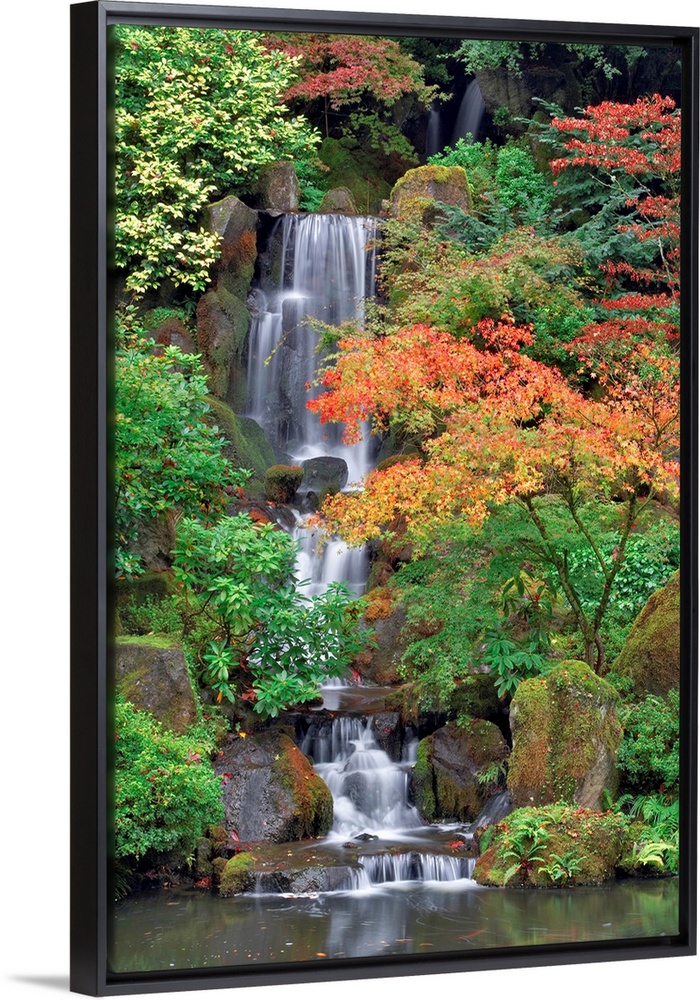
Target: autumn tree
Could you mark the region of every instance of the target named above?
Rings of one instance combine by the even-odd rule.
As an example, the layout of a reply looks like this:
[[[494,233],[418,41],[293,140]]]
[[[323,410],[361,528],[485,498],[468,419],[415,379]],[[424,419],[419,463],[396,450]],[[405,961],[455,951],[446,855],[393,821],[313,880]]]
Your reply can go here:
[[[631,359],[629,383],[597,401],[570,387],[560,373],[522,353],[531,340],[531,332],[510,322],[481,321],[475,325],[472,337],[459,339],[423,324],[380,338],[357,336],[340,341],[337,363],[322,376],[325,392],[308,404],[325,421],[343,421],[347,441],[356,438],[361,423],[371,418],[376,434],[399,424],[422,440],[421,454],[369,473],[362,492],[332,497],[323,508],[331,527],[356,544],[381,534],[387,524],[400,518],[418,552],[427,548],[437,527],[457,517],[483,524],[492,503],[519,502],[539,534],[541,556],[554,570],[583,637],[586,660],[600,671],[605,657],[599,630],[611,599],[613,584],[624,561],[626,544],[645,507],[657,497],[672,505],[678,496],[678,468],[675,457],[678,442],[677,367],[671,359],[653,375],[642,369],[632,381],[637,358]],[[593,613],[585,608],[568,563],[567,534],[585,539],[594,557],[604,585]],[[586,502],[614,502],[618,515],[618,541],[612,552],[604,552],[598,543],[595,520],[586,515]],[[654,400],[649,385],[665,387]]]

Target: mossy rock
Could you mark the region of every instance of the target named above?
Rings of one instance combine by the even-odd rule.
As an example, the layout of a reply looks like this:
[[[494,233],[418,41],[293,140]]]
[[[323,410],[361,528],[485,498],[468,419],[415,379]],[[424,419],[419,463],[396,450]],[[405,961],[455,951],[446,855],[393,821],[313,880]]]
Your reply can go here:
[[[213,276],[216,289],[223,288],[235,296],[245,300],[252,281],[257,253],[257,236],[258,214],[234,196],[230,195],[217,202],[209,204],[204,211],[204,225],[211,232],[215,232],[221,237],[220,256],[213,268]]]
[[[680,685],[680,571],[676,571],[663,588],[652,595],[636,619],[615,665],[616,674],[633,679],[635,693],[640,696],[648,694],[663,695]]]
[[[197,307],[197,345],[209,375],[210,386],[214,395],[228,403],[234,411],[244,411],[247,388],[247,371],[246,344],[250,321],[250,314],[244,300],[220,285],[216,290],[210,289],[199,301]]]
[[[253,888],[255,880],[254,871],[254,859],[249,853],[243,852],[229,859],[226,863],[221,872],[219,880],[219,895],[225,897],[236,895]]]
[[[358,211],[349,188],[341,187],[339,188],[334,188],[326,192],[318,209],[318,213],[326,213],[350,215],[357,215]]]
[[[215,762],[215,772],[227,776],[222,789],[227,830],[235,832],[242,843],[263,841],[279,843],[310,837],[324,836],[331,829],[333,818],[333,799],[328,786],[314,771],[308,759],[284,732],[261,732],[233,740]]]
[[[407,212],[412,213],[418,210],[423,218],[435,202],[457,207],[466,213],[471,212],[471,198],[467,176],[464,168],[439,165],[425,165],[408,171],[397,182],[391,192],[391,214],[397,217],[404,217]]]
[[[596,809],[600,809],[604,790],[615,792],[618,786],[616,756],[622,737],[622,729],[615,710],[620,697],[613,687],[597,675],[582,661],[563,661],[545,677],[533,678],[520,683],[509,709],[513,745],[508,774],[508,787],[515,807],[536,806],[562,801]]]
[[[266,437],[263,429],[254,419],[235,414],[229,405],[211,395],[208,399],[211,410],[207,422],[217,424],[227,441],[226,455],[234,466],[252,471],[254,479],[261,480],[269,466],[274,463],[275,454]]]
[[[289,503],[293,498],[303,479],[304,473],[302,467],[277,464],[268,468],[265,473],[264,480],[265,495],[267,499],[276,503]]]
[[[411,781],[411,791],[413,800],[425,822],[444,821],[471,822],[477,818],[488,799],[498,788],[497,779],[485,783],[480,779],[489,765],[502,765],[508,757],[508,748],[499,729],[493,724],[482,719],[473,719],[467,725],[448,724],[420,741]]]
[[[117,691],[138,709],[150,713],[167,728],[176,733],[183,733],[198,720],[198,703],[181,646],[169,636],[118,636],[114,645],[115,679]]]
[[[614,879],[626,847],[627,835],[624,825],[617,814],[559,804],[539,808],[529,807],[517,809],[495,826],[490,828],[481,840],[482,852],[476,863],[472,878],[483,886],[513,886],[549,889],[569,885],[585,886],[603,884]]]

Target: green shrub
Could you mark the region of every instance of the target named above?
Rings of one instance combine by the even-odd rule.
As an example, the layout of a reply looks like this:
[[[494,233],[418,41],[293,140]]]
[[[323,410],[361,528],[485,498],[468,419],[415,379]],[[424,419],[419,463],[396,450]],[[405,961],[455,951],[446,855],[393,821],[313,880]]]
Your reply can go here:
[[[624,706],[621,710],[621,719],[624,729],[624,738],[618,752],[618,764],[621,774],[622,790],[634,794],[657,792],[661,787],[668,792],[677,792],[679,777],[679,691],[673,690],[664,697],[649,695],[641,703]]]
[[[176,851],[188,859],[194,850],[197,840],[209,826],[220,822],[223,817],[220,783],[208,760],[214,748],[214,738],[208,726],[200,722],[181,737],[167,730],[148,713],[137,710],[132,704],[118,697],[115,710],[115,773],[114,852],[116,858],[142,859],[146,854]]]
[[[303,479],[303,471],[301,467],[278,464],[270,467],[266,472],[264,481],[265,495],[267,499],[277,503],[289,503],[292,499]]]

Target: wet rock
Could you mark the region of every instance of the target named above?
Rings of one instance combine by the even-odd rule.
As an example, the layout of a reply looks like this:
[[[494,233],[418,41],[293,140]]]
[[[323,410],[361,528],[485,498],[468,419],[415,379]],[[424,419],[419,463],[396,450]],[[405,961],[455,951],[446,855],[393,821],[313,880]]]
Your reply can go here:
[[[322,493],[329,490],[337,492],[345,487],[348,481],[348,466],[344,459],[328,456],[320,456],[302,461],[301,465],[304,474],[300,490],[312,490],[318,493]]]
[[[399,712],[379,712],[372,717],[372,734],[379,747],[389,756],[392,761],[401,761],[404,734]]]
[[[177,643],[163,637],[151,636],[119,636],[115,643],[115,681],[118,692],[138,709],[150,713],[166,727],[176,733],[182,733],[197,720],[197,702],[182,649]]]
[[[309,761],[286,734],[268,732],[233,740],[215,764],[216,772],[224,778],[222,791],[227,829],[235,830],[242,842],[269,841],[277,843],[326,834],[332,825],[333,805],[331,793],[325,783],[313,770]]]
[[[431,822],[438,820],[474,821],[482,811],[489,797],[498,789],[499,767],[508,758],[508,748],[499,729],[493,724],[481,719],[474,719],[465,727],[452,722],[422,740],[418,748],[417,761],[412,774],[411,791],[413,799],[424,820]],[[482,780],[490,767],[494,773],[490,780]]]

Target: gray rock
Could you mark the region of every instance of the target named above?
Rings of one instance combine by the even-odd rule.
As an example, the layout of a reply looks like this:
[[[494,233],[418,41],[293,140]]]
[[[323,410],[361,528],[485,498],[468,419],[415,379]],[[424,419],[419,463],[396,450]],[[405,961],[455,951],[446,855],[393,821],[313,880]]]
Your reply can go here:
[[[138,709],[149,712],[165,726],[176,733],[182,733],[197,720],[196,699],[182,649],[178,644],[162,637],[145,636],[141,637],[122,636],[117,638],[115,644],[115,681],[118,692]]]
[[[242,842],[267,841],[277,843],[325,835],[332,825],[333,805],[330,791],[323,781],[313,770],[308,760],[285,734],[267,732],[235,739],[215,763],[215,771],[224,777],[222,793],[226,828],[236,831]]]
[[[301,465],[304,471],[304,477],[300,486],[300,491],[312,491],[319,493],[328,488],[338,491],[344,488],[348,480],[348,466],[344,459],[328,456],[319,456],[302,461]]]
[[[272,163],[262,168],[252,194],[252,200],[255,207],[265,211],[284,213],[293,213],[298,211],[300,190],[293,164],[289,162]]]
[[[324,196],[318,211],[321,213],[327,213],[351,215],[357,215],[358,211],[350,191],[344,187],[330,189]]]

